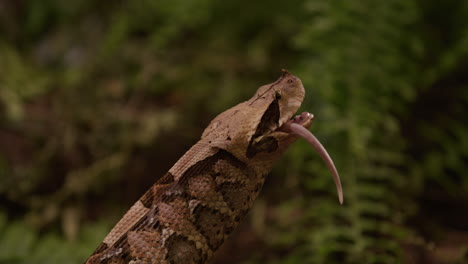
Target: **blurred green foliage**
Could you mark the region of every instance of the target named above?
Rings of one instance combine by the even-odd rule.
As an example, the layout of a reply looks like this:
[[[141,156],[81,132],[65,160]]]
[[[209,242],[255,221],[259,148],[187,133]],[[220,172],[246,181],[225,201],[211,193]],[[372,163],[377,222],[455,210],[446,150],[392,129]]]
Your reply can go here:
[[[216,114],[250,97],[257,87],[275,80],[283,67],[303,79],[307,94],[302,110],[313,112],[316,116],[312,129],[329,151],[341,173],[345,194],[345,205],[338,205],[333,182],[325,166],[304,142],[298,141],[270,176],[260,197],[245,222],[216,256],[215,263],[465,263],[468,259],[468,130],[466,116],[468,97],[468,2],[452,0],[326,1],[317,0],[261,1],[166,0],[110,1],[0,0],[0,263],[82,263],[131,204],[198,139],[203,129]]]

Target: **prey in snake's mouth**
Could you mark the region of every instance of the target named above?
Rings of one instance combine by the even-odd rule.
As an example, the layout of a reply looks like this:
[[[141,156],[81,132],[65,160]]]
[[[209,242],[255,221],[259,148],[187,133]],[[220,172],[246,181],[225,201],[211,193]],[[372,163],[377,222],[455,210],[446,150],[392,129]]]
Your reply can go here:
[[[320,142],[308,129],[312,123],[314,116],[313,114],[304,111],[301,115],[297,115],[293,118],[278,128],[278,131],[289,133],[303,138],[317,151],[319,155],[324,161],[331,172],[337,189],[340,204],[344,203],[343,202],[343,194],[342,187],[339,175],[333,161],[325,149]]]

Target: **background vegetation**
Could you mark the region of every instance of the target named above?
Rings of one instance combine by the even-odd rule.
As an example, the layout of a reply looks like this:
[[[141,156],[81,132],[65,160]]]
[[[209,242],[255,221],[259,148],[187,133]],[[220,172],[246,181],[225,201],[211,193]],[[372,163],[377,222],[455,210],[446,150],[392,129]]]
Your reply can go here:
[[[250,97],[257,87],[275,80],[283,67],[303,79],[308,94],[301,110],[313,112],[317,117],[312,129],[332,155],[342,176],[346,204],[339,206],[332,180],[325,166],[310,147],[300,141],[294,145],[273,172],[248,218],[216,256],[215,263],[468,263],[468,125],[466,121],[468,98],[468,1],[446,0],[330,1],[316,0],[267,1],[161,0],[117,1],[1,0],[0,5],[0,263],[82,263],[131,204],[195,142],[211,118],[229,107]]]

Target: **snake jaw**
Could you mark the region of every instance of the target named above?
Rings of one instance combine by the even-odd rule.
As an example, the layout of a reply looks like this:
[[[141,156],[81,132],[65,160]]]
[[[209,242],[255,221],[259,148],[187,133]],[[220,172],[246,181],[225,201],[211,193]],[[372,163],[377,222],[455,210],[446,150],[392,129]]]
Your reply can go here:
[[[280,131],[292,134],[299,136],[303,138],[317,151],[319,155],[324,161],[331,172],[337,189],[340,204],[343,204],[343,194],[341,182],[338,172],[335,166],[333,161],[326,150],[319,141],[307,128],[309,128],[312,122],[314,115],[310,113],[304,112],[300,115],[297,115],[292,119],[287,122],[279,128],[279,132]]]

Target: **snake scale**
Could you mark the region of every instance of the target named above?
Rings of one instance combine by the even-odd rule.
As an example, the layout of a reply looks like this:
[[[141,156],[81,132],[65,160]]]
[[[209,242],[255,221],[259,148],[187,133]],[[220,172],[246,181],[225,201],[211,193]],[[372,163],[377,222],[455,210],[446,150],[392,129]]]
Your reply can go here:
[[[249,210],[260,191],[267,175],[277,160],[298,137],[304,137],[318,152],[332,172],[341,204],[343,199],[340,180],[332,161],[325,150],[314,136],[308,131],[313,119],[313,115],[305,112],[299,115],[293,116],[301,105],[305,95],[305,90],[300,79],[284,69],[279,79],[271,84],[261,86],[250,100],[241,103],[218,115],[203,132],[201,139],[184,154],[167,173],[163,176],[133,205],[105,238],[92,255],[86,260],[85,264],[206,264]]]

